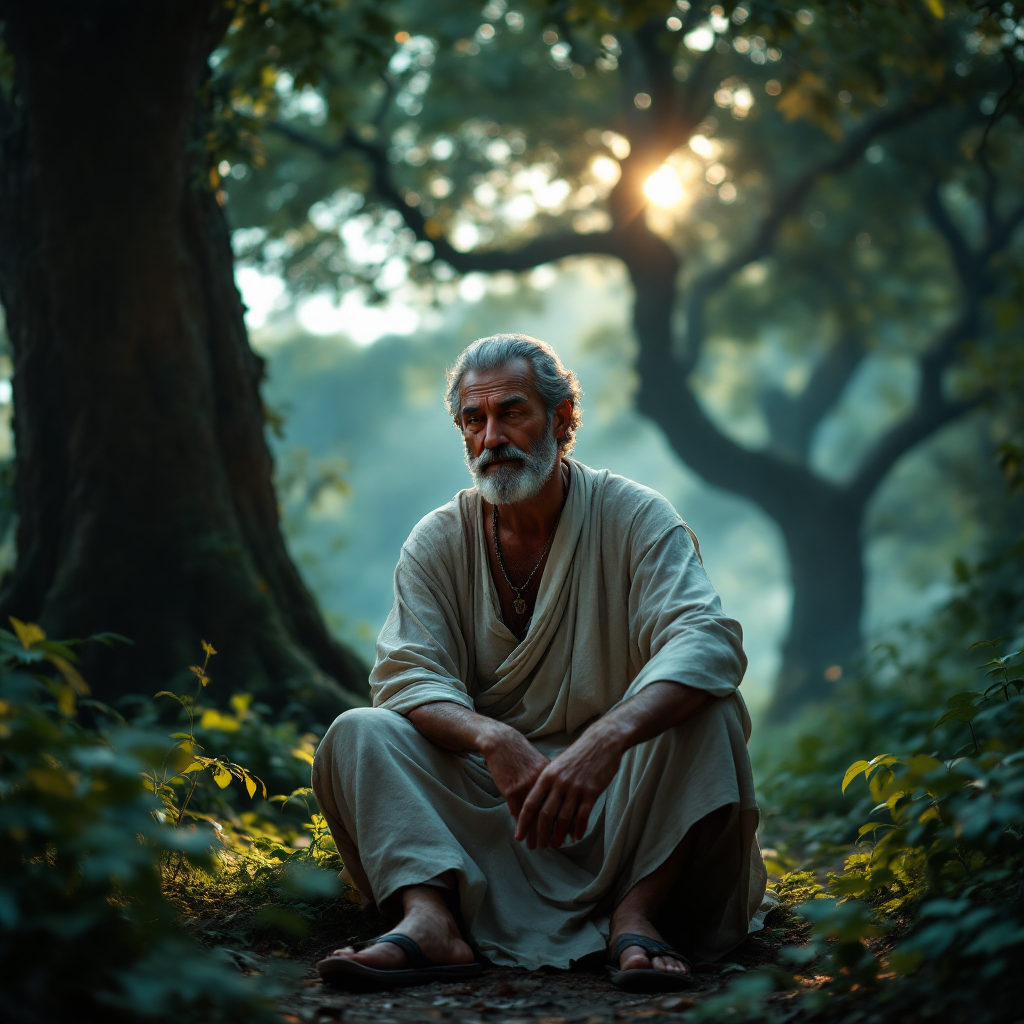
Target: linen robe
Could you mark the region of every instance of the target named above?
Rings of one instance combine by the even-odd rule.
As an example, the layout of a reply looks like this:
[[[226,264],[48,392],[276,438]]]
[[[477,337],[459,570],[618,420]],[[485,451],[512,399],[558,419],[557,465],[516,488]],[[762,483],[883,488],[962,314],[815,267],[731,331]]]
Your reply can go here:
[[[721,807],[724,825],[697,832],[690,865],[667,905],[663,928],[694,957],[712,959],[741,942],[764,893],[765,875],[755,838],[758,816],[746,743],[751,723],[737,689],[746,666],[740,625],[725,615],[704,571],[692,534],[665,498],[633,481],[568,460],[570,484],[527,633],[521,642],[504,626],[488,559],[489,536],[479,492],[469,488],[419,522],[403,546],[394,581],[394,605],[377,642],[377,660],[370,679],[373,708],[350,710],[335,721],[316,754],[313,786],[352,879],[363,893],[381,903],[403,886],[433,881],[453,871],[465,925],[480,950],[499,964],[564,967],[606,946],[610,912],[623,893],[662,864],[694,824]],[[404,715],[427,702],[450,701],[501,721],[521,731],[545,756],[554,757],[594,719],[657,680],[682,683],[720,697],[684,723],[628,750],[613,781],[597,801],[584,839],[555,850],[530,850],[514,840],[514,822],[480,755],[452,755],[423,738]]]

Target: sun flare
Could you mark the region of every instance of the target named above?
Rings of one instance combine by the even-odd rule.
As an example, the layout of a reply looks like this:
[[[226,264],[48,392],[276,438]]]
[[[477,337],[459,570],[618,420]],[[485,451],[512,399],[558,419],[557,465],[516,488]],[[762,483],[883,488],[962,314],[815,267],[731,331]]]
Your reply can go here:
[[[668,164],[664,164],[645,181],[643,188],[644,193],[648,200],[657,206],[664,208],[670,208],[678,206],[684,198],[684,190],[678,174],[675,169]]]

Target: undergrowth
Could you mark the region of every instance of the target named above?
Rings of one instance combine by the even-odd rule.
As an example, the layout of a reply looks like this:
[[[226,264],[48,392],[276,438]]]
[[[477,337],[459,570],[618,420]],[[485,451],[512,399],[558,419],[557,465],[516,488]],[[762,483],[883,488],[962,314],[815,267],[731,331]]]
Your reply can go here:
[[[876,651],[860,676],[828,703],[761,745],[758,756],[766,863],[784,904],[768,921],[797,940],[781,950],[778,965],[747,974],[693,1012],[691,1019],[877,1021],[1016,1022],[1024,997],[1020,966],[1024,956],[1024,654],[1024,546],[1019,542],[970,573],[961,566],[957,596],[932,621]],[[972,642],[963,634],[1009,624],[1014,634]]]

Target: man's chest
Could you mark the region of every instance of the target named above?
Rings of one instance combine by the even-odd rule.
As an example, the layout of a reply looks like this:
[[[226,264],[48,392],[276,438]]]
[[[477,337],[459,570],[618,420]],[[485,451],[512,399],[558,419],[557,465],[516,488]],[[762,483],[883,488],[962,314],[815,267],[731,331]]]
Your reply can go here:
[[[514,538],[505,540],[499,548],[493,536],[487,545],[487,566],[499,600],[502,622],[521,641],[525,635],[534,611],[549,551],[545,545],[540,543],[525,543]]]

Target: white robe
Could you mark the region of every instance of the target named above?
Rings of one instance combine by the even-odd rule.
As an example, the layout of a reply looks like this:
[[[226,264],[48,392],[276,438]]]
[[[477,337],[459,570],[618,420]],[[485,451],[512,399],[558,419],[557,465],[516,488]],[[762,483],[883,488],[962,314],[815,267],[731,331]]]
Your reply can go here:
[[[487,553],[488,536],[479,492],[467,489],[420,521],[403,547],[395,578],[395,602],[377,643],[377,661],[370,679],[373,707],[342,714],[323,740],[314,765],[314,789],[351,875],[361,890],[381,902],[400,888],[455,872],[464,922],[481,950],[499,964],[564,967],[605,946],[610,912],[617,898],[662,863],[695,823],[722,806],[728,809],[725,829],[697,837],[693,861],[666,908],[665,928],[695,957],[716,958],[742,940],[764,892],[765,876],[754,836],[758,815],[747,751],[750,721],[737,689],[745,668],[739,624],[723,615],[687,527],[664,497],[627,479],[568,460],[571,482],[526,637],[521,643],[503,624]],[[595,806],[585,838],[558,850],[528,850],[513,839],[514,823],[480,756],[447,754],[421,736],[404,716],[422,704],[449,700],[516,727],[548,757],[565,748],[586,724],[657,680],[679,682],[721,697],[685,723],[629,750],[612,782]]]

